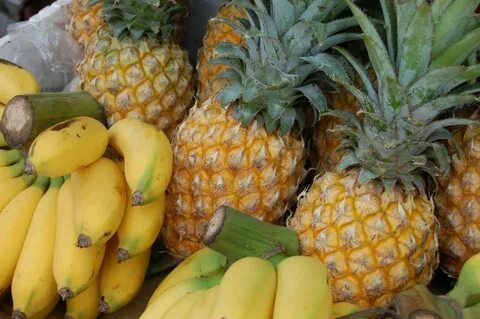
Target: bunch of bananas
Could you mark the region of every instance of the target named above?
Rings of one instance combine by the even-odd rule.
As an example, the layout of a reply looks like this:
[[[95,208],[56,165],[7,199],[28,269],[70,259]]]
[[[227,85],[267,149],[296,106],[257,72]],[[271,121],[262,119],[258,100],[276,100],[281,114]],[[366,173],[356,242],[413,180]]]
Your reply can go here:
[[[274,266],[270,261],[257,257],[248,257],[237,260],[227,268],[227,257],[209,248],[205,248],[192,255],[171,272],[160,284],[152,296],[145,311],[139,319],[219,319],[223,318],[236,319],[256,318],[260,319],[323,318],[335,318],[359,311],[355,305],[344,303],[332,303],[332,292],[328,281],[326,268],[317,258],[302,256],[294,256],[284,259]]]
[[[118,122],[108,130],[97,120],[87,117],[78,117],[54,125],[40,134],[31,145],[26,159],[16,150],[0,149],[0,296],[11,288],[13,300],[13,318],[46,318],[61,298],[67,303],[67,318],[96,318],[101,312],[110,313],[117,311],[131,301],[140,289],[146,273],[150,257],[150,250],[160,231],[163,221],[165,206],[165,190],[171,177],[173,156],[170,144],[165,134],[149,124],[130,118]],[[107,151],[108,145],[116,152]]]

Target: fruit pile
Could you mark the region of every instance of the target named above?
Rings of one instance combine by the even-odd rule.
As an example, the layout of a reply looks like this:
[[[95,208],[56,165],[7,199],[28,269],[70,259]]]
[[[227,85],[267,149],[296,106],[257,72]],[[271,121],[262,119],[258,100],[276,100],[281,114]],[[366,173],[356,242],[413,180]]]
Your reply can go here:
[[[18,150],[1,150],[2,166],[0,221],[0,296],[11,287],[13,303],[13,318],[44,318],[57,304],[59,297],[67,301],[67,318],[95,318],[100,313],[114,313],[131,301],[138,292],[143,282],[150,259],[150,249],[159,234],[163,221],[165,206],[165,190],[170,179],[172,167],[172,150],[166,135],[155,127],[136,119],[125,119],[117,123],[108,130],[101,122],[89,117],[78,117],[56,124],[43,132],[31,143],[26,161]],[[107,158],[107,146],[111,147],[120,157]],[[138,145],[146,147],[139,151]]]

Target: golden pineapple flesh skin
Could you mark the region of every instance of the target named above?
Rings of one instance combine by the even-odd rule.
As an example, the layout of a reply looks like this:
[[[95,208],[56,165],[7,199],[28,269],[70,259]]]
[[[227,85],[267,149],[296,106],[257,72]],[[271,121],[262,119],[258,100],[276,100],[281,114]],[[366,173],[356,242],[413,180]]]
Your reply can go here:
[[[275,222],[281,218],[295,196],[298,184],[303,174],[304,157],[304,142],[292,133],[285,135],[269,134],[255,122],[247,127],[243,126],[215,102],[208,100],[202,106],[192,108],[187,118],[177,129],[173,143],[174,157],[174,170],[168,193],[169,203],[162,232],[162,236],[166,245],[173,254],[183,258],[187,257],[202,247],[202,237],[206,226],[216,208],[222,205],[228,205],[266,222]]]
[[[218,43],[227,42],[238,44],[242,43],[242,37],[230,26],[222,22],[213,19],[209,21],[207,28],[207,32],[203,40],[203,47],[199,51],[197,68],[198,80],[198,98],[201,104],[207,99],[215,95],[224,84],[224,80],[216,80],[216,77],[222,72],[226,70],[226,66],[217,64],[209,64],[208,62],[214,55],[214,48]],[[227,5],[220,8],[217,17],[233,20],[246,16],[243,10],[232,5]]]
[[[145,39],[134,41],[127,38],[120,40],[110,35],[108,31],[101,29],[96,36],[87,46],[84,59],[80,64],[77,71],[81,80],[81,89],[87,91],[96,98],[106,111],[109,126],[126,117],[138,118],[154,125],[163,130],[171,137],[176,126],[182,121],[193,101],[194,92],[193,83],[192,67],[189,61],[188,53],[179,46],[171,42],[158,43],[157,41]]]
[[[436,211],[440,226],[440,266],[452,276],[458,276],[461,268],[467,259],[480,251],[480,129],[476,127],[471,127],[461,131],[456,136],[460,135],[457,141],[461,148],[461,154],[452,154],[452,167],[448,179],[440,180],[440,189],[436,197]]]
[[[69,13],[70,19],[69,30],[75,40],[82,45],[86,45],[94,35],[97,30],[105,24],[102,18],[101,13],[103,5],[102,3],[98,3],[92,6],[87,5],[88,0],[73,0],[69,6]]]
[[[419,283],[428,283],[438,262],[437,224],[433,211],[433,203],[425,196],[407,195],[397,190],[390,191],[380,190],[371,183],[360,185],[355,171],[345,174],[328,172],[315,180],[310,189],[300,197],[299,205],[295,214],[289,221],[289,226],[297,232],[301,244],[302,254],[315,256],[325,263],[328,269],[335,302],[351,302],[366,307],[387,305],[398,292]]]

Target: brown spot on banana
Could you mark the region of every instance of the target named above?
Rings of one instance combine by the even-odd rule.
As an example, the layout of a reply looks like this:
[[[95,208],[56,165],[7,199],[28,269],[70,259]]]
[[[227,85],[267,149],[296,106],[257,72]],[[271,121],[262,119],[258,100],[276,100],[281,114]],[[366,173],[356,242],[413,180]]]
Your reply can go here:
[[[50,128],[51,131],[59,131],[65,128],[70,126],[77,121],[79,120],[77,119],[72,119],[65,121],[61,123],[57,124]]]

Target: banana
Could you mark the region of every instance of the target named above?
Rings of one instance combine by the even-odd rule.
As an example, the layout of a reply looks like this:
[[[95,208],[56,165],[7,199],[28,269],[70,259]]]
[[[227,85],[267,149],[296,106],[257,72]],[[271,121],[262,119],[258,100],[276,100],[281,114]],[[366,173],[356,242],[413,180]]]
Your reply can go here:
[[[78,235],[77,246],[84,248],[105,243],[114,235],[122,220],[126,206],[126,197],[127,191],[124,177],[116,163],[109,159],[103,157],[90,165],[79,169],[70,174],[74,197],[74,215],[76,230]]]
[[[54,300],[43,310],[39,313],[29,318],[30,319],[44,319],[48,318],[50,313],[53,311],[57,304],[59,300],[60,299],[58,295],[56,295]]]
[[[205,298],[208,290],[198,290],[200,291],[195,291],[185,296],[179,300],[167,310],[165,314],[159,318],[164,319],[182,319],[197,318],[196,313],[194,317],[189,317],[195,305]]]
[[[108,132],[101,122],[89,117],[78,117],[60,123],[53,126],[41,133],[30,146],[25,172],[28,174],[36,174],[51,177],[58,177],[70,174],[75,170],[88,165],[94,162],[102,156],[106,149],[108,144]]]
[[[0,215],[0,283],[0,295],[2,295],[11,285],[15,270],[32,218],[34,212],[38,202],[39,202],[48,186],[49,179],[44,177],[38,177],[34,184],[21,192],[10,201]]]
[[[149,204],[142,206],[133,206],[129,203],[122,221],[117,231],[117,235],[120,243],[117,252],[117,258],[120,263],[130,258],[146,251],[153,245],[159,234],[163,223],[165,211],[165,194],[162,194],[159,199]]]
[[[477,303],[477,304],[463,309],[463,319],[476,319],[480,318],[480,303]]]
[[[52,270],[53,262],[53,253],[55,242],[57,199],[60,186],[63,182],[63,178],[57,178],[51,180],[49,189],[39,201],[34,213],[15,271],[12,284],[12,288],[13,306],[14,312],[12,317],[16,319],[25,319],[37,314],[48,308],[51,303],[58,299],[56,293],[56,285]]]
[[[22,153],[20,150],[6,150],[0,149],[0,167],[2,167],[10,165],[18,161],[22,158],[23,158]]]
[[[32,73],[16,64],[0,59],[0,83],[3,83],[0,87],[0,103],[7,104],[14,96],[39,93],[41,89],[39,84]]]
[[[271,319],[273,313],[277,281],[277,276],[276,271],[272,263],[264,259],[257,257],[246,257],[235,262],[228,268],[220,284],[217,298],[212,311],[211,319],[220,319],[224,318],[233,319]],[[296,316],[289,318],[299,318]]]
[[[64,183],[60,189],[58,197],[56,237],[53,262],[53,271],[55,280],[57,284],[57,290],[63,300],[69,299],[74,297],[86,290],[98,275],[103,259],[105,251],[105,244],[84,248],[77,247],[75,243],[77,238],[74,222],[74,208],[73,189],[70,177]]]
[[[132,205],[137,206],[148,204],[160,198],[165,191],[171,179],[173,158],[172,148],[168,139],[162,131],[151,125],[134,118],[126,118],[117,122],[109,129],[110,145],[118,152],[123,155],[125,162],[125,173],[127,182],[133,192],[132,197]]]
[[[77,296],[71,299],[67,300],[66,305],[67,310],[66,311],[65,319],[94,319],[98,317],[99,313],[100,292],[99,285],[99,279],[98,275],[95,279],[86,290]]]
[[[278,279],[274,310],[273,315],[273,319],[307,318],[326,319],[330,318],[333,303],[332,294],[328,279],[328,274],[326,266],[317,258],[305,256],[293,256],[283,260],[277,265]]]
[[[117,311],[130,302],[138,293],[144,281],[146,274],[150,258],[150,250],[149,250],[122,263],[117,263],[116,252],[118,246],[118,242],[117,238],[113,238],[108,244],[105,258],[100,275],[100,291],[101,295],[100,312],[105,313],[112,313]]]
[[[220,273],[224,273],[227,263],[227,258],[223,255],[207,247],[206,247],[191,255],[181,263],[173,270],[169,274],[160,284],[152,295],[149,301],[149,305],[169,288],[180,282],[190,278],[203,277],[210,277]]]
[[[345,302],[336,302],[338,303],[333,303],[332,308],[332,312],[329,318],[333,319],[341,317],[355,313],[361,310],[361,308],[357,305]],[[360,319],[368,319],[365,317],[361,317],[363,318],[357,318]]]
[[[0,132],[0,148],[8,146],[1,131]],[[3,114],[5,106],[4,104],[0,103],[0,121],[1,121]]]
[[[25,167],[25,161],[22,157],[19,161],[12,165],[3,167],[0,167],[0,180],[3,180],[12,178],[20,176],[22,174]]]
[[[0,217],[3,210],[6,205],[18,194],[24,190],[32,184],[35,180],[36,176],[31,176],[21,175],[21,176],[14,178],[4,180],[0,180]]]
[[[205,290],[218,285],[224,275],[220,273],[209,277],[201,277],[191,278],[181,281],[167,289],[161,294],[147,305],[145,312],[141,315],[140,319],[156,319],[161,318],[169,308],[186,295],[199,290]]]
[[[196,302],[190,310],[186,318],[203,319],[210,319],[210,315],[214,306],[218,294],[218,290],[219,286],[215,286],[206,290],[202,290],[204,293],[201,298],[198,298]]]
[[[477,253],[468,259],[464,264],[461,270],[456,284],[452,290],[447,294],[454,299],[464,308],[480,303],[480,253]]]

